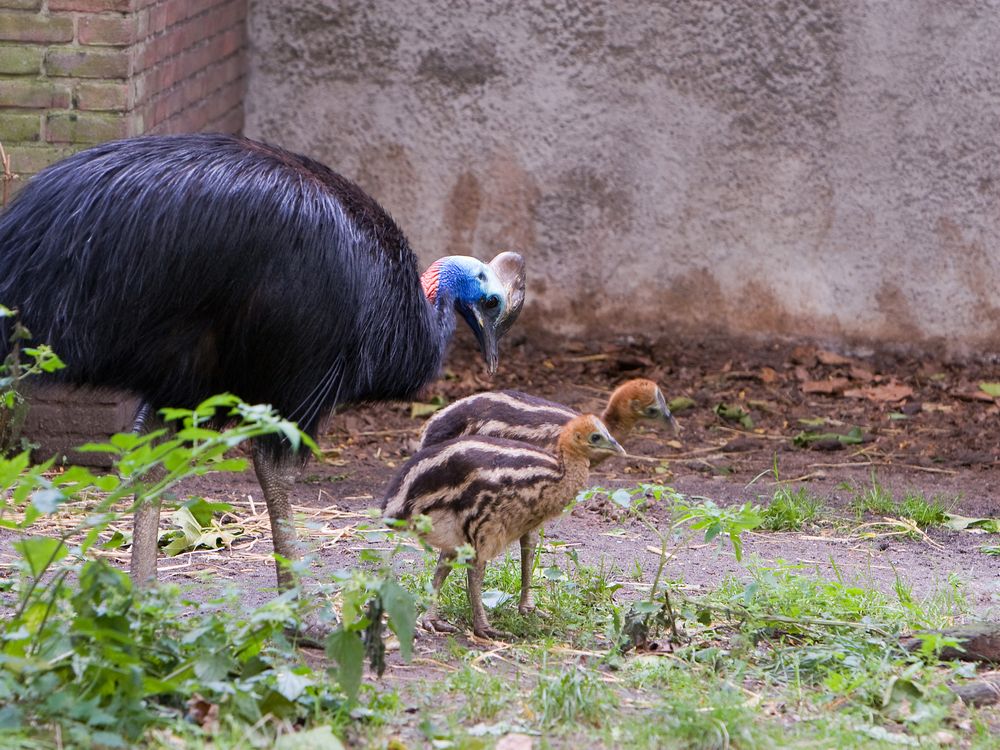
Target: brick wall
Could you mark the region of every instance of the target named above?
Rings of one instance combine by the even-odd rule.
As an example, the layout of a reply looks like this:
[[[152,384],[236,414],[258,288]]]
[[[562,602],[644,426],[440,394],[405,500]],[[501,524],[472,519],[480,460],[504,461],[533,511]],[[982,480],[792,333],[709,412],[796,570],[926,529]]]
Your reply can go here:
[[[0,139],[11,159],[11,170],[21,176],[14,187],[49,164],[87,145],[130,135],[203,131],[241,132],[246,70],[246,28],[247,0],[0,0]]]
[[[10,158],[10,168],[18,177],[11,186],[13,192],[44,167],[90,144],[132,135],[204,131],[241,132],[243,125],[243,101],[246,77],[246,28],[247,0],[0,0],[0,141]],[[39,458],[61,453],[77,463],[107,463],[104,454],[73,454],[69,448],[129,428],[137,402],[120,395],[88,389],[34,388],[23,434],[40,445]]]

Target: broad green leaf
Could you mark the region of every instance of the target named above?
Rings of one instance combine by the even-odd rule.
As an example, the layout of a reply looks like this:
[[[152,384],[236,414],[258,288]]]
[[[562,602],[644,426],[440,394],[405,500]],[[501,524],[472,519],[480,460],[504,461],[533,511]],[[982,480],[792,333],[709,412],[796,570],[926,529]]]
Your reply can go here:
[[[326,655],[337,663],[338,667],[337,677],[341,687],[351,703],[355,702],[360,688],[363,671],[364,645],[358,632],[340,629],[329,635],[326,644]]]
[[[995,398],[1000,398],[1000,382],[982,382],[978,384],[981,391]]]
[[[8,704],[0,708],[0,730],[20,730],[22,725],[23,717],[23,712],[18,706]]]
[[[436,395],[427,402],[411,402],[410,407],[410,418],[415,419],[428,416],[435,413],[447,405],[447,399],[440,395]]]
[[[208,682],[225,680],[229,674],[236,666],[234,661],[228,653],[217,651],[215,652],[207,652],[199,656],[193,664],[194,673],[201,681]]]
[[[95,731],[91,736],[91,740],[95,746],[114,748],[128,748],[132,747],[132,743],[126,741],[120,734],[104,730],[100,731]]]
[[[632,504],[632,495],[627,489],[619,489],[610,494],[610,499],[616,504],[624,508],[630,508]]]
[[[306,731],[283,735],[276,740],[273,746],[273,750],[344,750],[344,746],[334,734],[331,728],[327,726],[321,726]]]
[[[413,595],[401,587],[395,581],[387,580],[382,584],[380,591],[383,607],[388,616],[388,624],[400,641],[400,655],[405,660],[410,660],[416,619],[416,608]]]
[[[42,514],[50,514],[56,511],[66,498],[64,494],[58,489],[50,488],[41,489],[32,494],[31,501],[33,506]]]
[[[991,533],[1000,533],[1000,519],[992,518],[980,518],[966,517],[955,514],[945,513],[943,525],[954,530],[960,531],[967,530],[979,530]]]
[[[208,501],[200,497],[190,499],[181,506],[187,509],[201,527],[205,527],[209,525],[213,519],[213,515],[232,511],[233,506],[229,503]]]
[[[754,424],[752,419],[747,411],[738,405],[720,403],[715,406],[713,410],[723,421],[737,422],[746,429],[752,429]]]
[[[542,574],[547,580],[554,581],[563,581],[568,580],[568,575],[557,566],[551,566],[542,570]]]
[[[669,410],[674,414],[679,414],[692,408],[697,404],[694,400],[685,396],[681,396],[670,400],[668,403]]]
[[[276,688],[279,693],[290,702],[294,702],[304,693],[306,689],[314,684],[314,681],[305,675],[299,674],[288,668],[282,668],[277,672],[276,683]]]
[[[513,594],[494,589],[483,591],[481,597],[483,603],[485,607],[492,610],[500,606],[513,598]]]
[[[13,542],[13,546],[18,550],[23,559],[27,562],[32,575],[37,576],[44,572],[48,566],[60,560],[67,555],[68,549],[60,539],[48,537],[32,537]]]

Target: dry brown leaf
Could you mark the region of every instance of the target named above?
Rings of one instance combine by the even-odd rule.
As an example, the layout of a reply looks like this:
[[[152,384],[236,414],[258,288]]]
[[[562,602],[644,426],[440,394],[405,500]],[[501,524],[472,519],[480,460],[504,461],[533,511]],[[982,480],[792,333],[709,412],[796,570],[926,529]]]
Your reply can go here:
[[[871,386],[859,389],[847,390],[843,395],[848,398],[862,398],[879,402],[898,402],[913,395],[913,389],[905,384],[897,383],[890,383],[885,385]]]
[[[791,353],[790,358],[793,363],[808,366],[816,363],[816,353],[814,347],[802,346],[796,346]]]
[[[821,350],[816,353],[816,358],[821,364],[833,366],[849,365],[853,364],[852,360],[836,353],[824,350]]]
[[[850,384],[849,380],[845,378],[833,378],[819,381],[813,380],[808,380],[802,383],[801,389],[804,393],[834,395],[843,392]]]
[[[806,367],[800,366],[795,368],[794,373],[796,379],[800,381],[808,381],[812,378]]]
[[[851,379],[865,383],[873,381],[875,377],[872,372],[860,366],[855,365],[850,368],[849,375]]]
[[[766,367],[761,368],[760,377],[761,382],[765,384],[772,384],[778,381],[778,374],[773,368],[765,366]]]

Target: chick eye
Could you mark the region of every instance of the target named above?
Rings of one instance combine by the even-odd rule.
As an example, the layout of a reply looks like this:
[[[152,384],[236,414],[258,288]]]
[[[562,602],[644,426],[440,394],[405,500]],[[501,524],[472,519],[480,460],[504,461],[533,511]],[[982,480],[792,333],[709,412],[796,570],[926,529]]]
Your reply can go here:
[[[599,443],[601,439],[600,433],[595,433],[590,434],[589,441],[590,443],[595,445]]]
[[[655,416],[660,412],[656,406],[651,406],[646,408],[645,413],[650,416]]]
[[[499,296],[494,294],[487,297],[483,303],[485,310],[493,310],[497,308],[500,304],[500,300]]]

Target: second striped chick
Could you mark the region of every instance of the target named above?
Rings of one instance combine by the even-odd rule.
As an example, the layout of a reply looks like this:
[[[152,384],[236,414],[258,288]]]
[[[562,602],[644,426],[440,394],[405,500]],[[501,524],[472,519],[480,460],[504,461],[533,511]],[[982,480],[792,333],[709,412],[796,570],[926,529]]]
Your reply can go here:
[[[564,426],[580,414],[569,407],[515,390],[479,393],[462,399],[437,412],[426,424],[422,433],[420,448],[426,448],[463,435],[491,436],[521,441],[551,449],[555,444]],[[663,393],[654,381],[646,379],[632,379],[619,386],[611,395],[601,418],[612,436],[622,443],[640,421],[659,421],[670,424],[676,432],[678,426],[666,403]],[[536,540],[533,530],[520,539],[521,571],[521,596],[518,609],[522,614],[534,608],[530,586]],[[610,454],[604,453],[593,456],[591,467],[601,463]]]
[[[561,512],[587,484],[591,460],[625,452],[596,415],[582,415],[571,420],[559,433],[554,453],[523,442],[485,436],[463,436],[419,450],[395,475],[381,503],[387,519],[408,520],[422,514],[431,517],[432,529],[424,538],[441,552],[432,584],[438,593],[449,573],[458,547],[469,543],[476,554],[468,573],[468,591],[475,634],[482,637],[503,637],[488,624],[480,595],[486,562],[500,554],[514,540],[522,538]],[[453,632],[456,628],[438,617],[436,603],[424,618],[425,624],[441,632]]]
[[[479,393],[459,400],[434,414],[427,422],[422,432],[420,447],[426,447],[463,435],[489,435],[527,442],[544,447],[554,445],[562,427],[580,413],[564,405],[514,390]],[[678,426],[666,403],[662,392],[655,382],[647,379],[632,379],[619,386],[611,395],[601,418],[617,441],[623,441],[640,421],[660,421],[670,424],[676,432]]]

